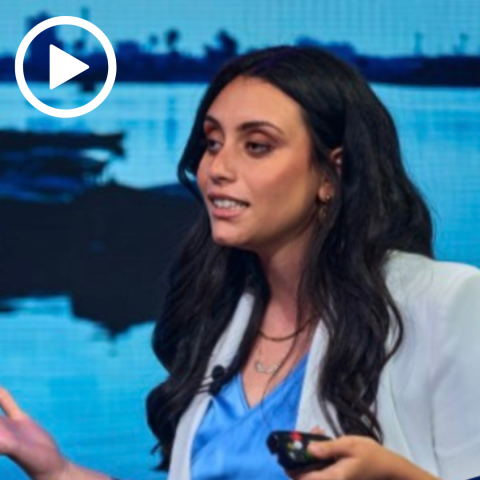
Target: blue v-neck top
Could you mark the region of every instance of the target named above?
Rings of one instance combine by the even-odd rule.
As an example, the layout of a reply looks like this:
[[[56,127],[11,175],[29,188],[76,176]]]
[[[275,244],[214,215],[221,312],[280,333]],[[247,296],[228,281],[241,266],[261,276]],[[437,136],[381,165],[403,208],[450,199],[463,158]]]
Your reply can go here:
[[[252,407],[248,405],[243,387],[240,373],[234,376],[211,401],[194,438],[192,449],[192,480],[244,480],[248,478],[267,478],[271,480],[284,480],[288,478],[277,462],[275,457],[271,455],[265,441],[272,430],[294,430],[299,406],[301,390],[308,354],[306,354],[282,382],[278,385],[259,403]]]

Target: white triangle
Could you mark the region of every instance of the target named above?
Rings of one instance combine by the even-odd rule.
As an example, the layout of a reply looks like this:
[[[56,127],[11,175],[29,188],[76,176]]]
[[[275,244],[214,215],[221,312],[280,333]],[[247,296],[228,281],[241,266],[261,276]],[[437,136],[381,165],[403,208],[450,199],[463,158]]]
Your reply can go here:
[[[51,44],[50,46],[49,52],[50,56],[49,63],[50,73],[49,77],[50,85],[50,89],[53,89],[81,73],[89,68],[89,66],[67,53]]]

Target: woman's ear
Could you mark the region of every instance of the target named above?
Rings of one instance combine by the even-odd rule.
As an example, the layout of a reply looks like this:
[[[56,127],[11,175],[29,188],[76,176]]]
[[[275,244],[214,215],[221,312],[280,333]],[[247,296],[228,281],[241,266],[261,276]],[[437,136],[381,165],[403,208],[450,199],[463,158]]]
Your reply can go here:
[[[326,174],[321,181],[318,191],[318,196],[317,201],[320,203],[327,203],[333,199],[335,192],[331,178]],[[342,171],[343,151],[343,147],[338,147],[330,151],[328,158],[329,163],[334,167],[339,177],[341,177]]]
[[[335,168],[338,175],[339,176],[341,176],[342,172],[343,154],[343,147],[340,146],[332,150],[329,154],[329,160],[333,165]]]

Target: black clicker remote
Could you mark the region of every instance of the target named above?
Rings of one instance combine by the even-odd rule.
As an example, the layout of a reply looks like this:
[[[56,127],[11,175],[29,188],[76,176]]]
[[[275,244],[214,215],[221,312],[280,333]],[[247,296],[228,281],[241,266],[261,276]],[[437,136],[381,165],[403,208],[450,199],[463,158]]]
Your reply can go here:
[[[267,446],[272,454],[277,454],[277,460],[282,467],[292,473],[302,473],[325,468],[334,463],[334,459],[324,459],[320,460],[314,457],[308,452],[307,448],[310,441],[322,441],[331,440],[331,438],[320,434],[313,434],[295,431],[274,431],[269,436],[267,440]]]

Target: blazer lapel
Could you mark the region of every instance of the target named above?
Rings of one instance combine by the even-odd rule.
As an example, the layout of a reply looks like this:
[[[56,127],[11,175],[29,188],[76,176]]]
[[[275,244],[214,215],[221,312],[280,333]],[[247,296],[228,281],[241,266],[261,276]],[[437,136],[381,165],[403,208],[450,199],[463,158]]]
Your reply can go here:
[[[170,480],[191,480],[191,449],[195,434],[212,398],[209,392],[204,392],[196,395],[192,402],[183,415],[178,425],[173,446],[171,462],[168,478]],[[249,321],[253,307],[254,297],[251,293],[246,292],[241,295],[231,322],[217,344],[210,359],[204,381],[209,382],[214,367],[220,365],[227,369],[238,349]]]
[[[328,423],[317,399],[317,385],[320,369],[322,369],[328,343],[328,333],[323,322],[319,321],[313,340],[306,368],[305,377],[302,389],[296,427],[297,431],[309,432],[315,425],[325,430],[327,436],[334,436],[333,430]],[[376,405],[377,411],[377,417],[383,429],[385,438],[384,445],[408,458],[412,458],[410,449],[406,439],[397,413],[394,390],[392,384],[392,369],[395,358],[391,358],[382,371],[380,379]],[[326,408],[338,429],[341,432],[335,411],[330,403],[326,402]],[[393,327],[387,340],[387,350],[393,346],[396,331]]]

